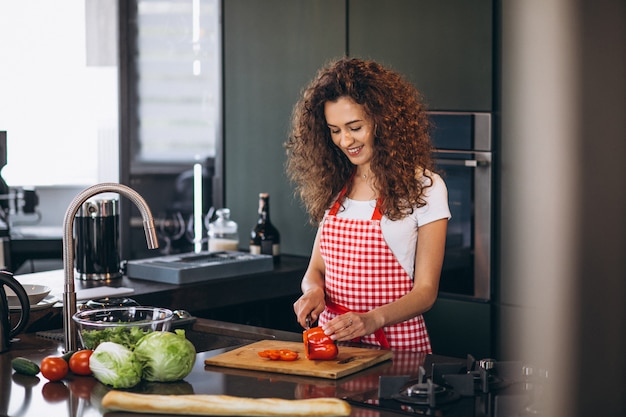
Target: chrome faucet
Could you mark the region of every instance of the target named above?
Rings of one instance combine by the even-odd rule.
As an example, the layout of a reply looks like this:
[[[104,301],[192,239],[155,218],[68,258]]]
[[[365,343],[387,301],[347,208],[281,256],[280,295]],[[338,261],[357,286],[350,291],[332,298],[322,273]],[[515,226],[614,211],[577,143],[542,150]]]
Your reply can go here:
[[[76,296],[74,278],[74,244],[73,229],[75,216],[82,204],[95,195],[103,193],[117,193],[130,199],[138,208],[142,216],[148,249],[158,248],[158,242],[156,234],[153,216],[145,200],[135,191],[127,186],[116,183],[101,183],[87,188],[78,194],[69,205],[64,217],[63,248],[64,282],[63,305],[63,323],[64,329],[65,351],[77,350],[77,336],[75,324],[72,319],[76,311]]]

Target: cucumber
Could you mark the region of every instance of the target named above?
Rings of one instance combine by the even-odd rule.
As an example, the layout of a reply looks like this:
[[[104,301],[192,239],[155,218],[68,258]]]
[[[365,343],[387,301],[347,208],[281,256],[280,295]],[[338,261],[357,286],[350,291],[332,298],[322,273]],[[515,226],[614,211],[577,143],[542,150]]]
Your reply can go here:
[[[12,368],[18,373],[26,375],[33,376],[37,375],[41,371],[38,365],[32,361],[28,359],[21,357],[16,357],[11,362]]]

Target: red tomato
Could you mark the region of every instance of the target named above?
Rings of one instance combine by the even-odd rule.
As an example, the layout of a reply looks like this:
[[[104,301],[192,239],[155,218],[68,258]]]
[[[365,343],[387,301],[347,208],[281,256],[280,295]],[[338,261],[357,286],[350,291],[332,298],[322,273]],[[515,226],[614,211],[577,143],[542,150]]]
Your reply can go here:
[[[312,360],[331,360],[336,358],[338,354],[338,348],[335,342],[330,337],[326,335],[321,327],[314,327],[303,332],[303,339],[306,358]]]
[[[89,360],[93,352],[92,350],[87,349],[83,350],[80,350],[74,353],[71,357],[69,361],[69,367],[72,372],[78,375],[91,375],[91,371],[89,365]]]
[[[58,381],[62,379],[67,375],[69,368],[68,364],[62,357],[48,356],[43,359],[40,367],[42,375],[46,378],[51,381]]]

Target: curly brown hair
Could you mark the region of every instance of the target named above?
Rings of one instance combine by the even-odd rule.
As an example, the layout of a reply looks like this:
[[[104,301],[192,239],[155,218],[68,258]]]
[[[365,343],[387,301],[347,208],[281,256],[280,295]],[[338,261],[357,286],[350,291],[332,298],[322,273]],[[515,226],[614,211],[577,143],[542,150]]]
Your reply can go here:
[[[327,101],[334,102],[343,97],[348,97],[362,106],[375,127],[374,156],[369,166],[376,179],[376,186],[382,203],[381,212],[390,219],[397,220],[409,215],[414,209],[425,205],[424,190],[432,185],[432,173],[434,169],[430,136],[430,123],[426,113],[426,107],[418,90],[400,74],[384,67],[378,63],[354,58],[344,58],[335,61],[319,71],[316,76],[304,90],[301,98],[295,105],[292,116],[292,129],[285,146],[287,154],[286,171],[310,216],[313,225],[322,220],[325,210],[329,208],[340,191],[349,181],[356,168],[347,157],[333,142],[325,119],[324,106]],[[428,181],[417,181],[425,176]]]

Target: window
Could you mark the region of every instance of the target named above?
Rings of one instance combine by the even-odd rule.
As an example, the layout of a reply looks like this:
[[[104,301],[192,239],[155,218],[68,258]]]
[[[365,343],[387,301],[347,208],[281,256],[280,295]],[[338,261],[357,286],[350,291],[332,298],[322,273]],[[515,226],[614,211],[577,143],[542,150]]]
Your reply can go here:
[[[9,186],[88,185],[103,181],[117,181],[119,169],[118,162],[118,84],[117,69],[116,0],[86,0],[82,2],[51,2],[47,0],[30,0],[26,2],[0,2],[0,49],[3,63],[0,67],[0,129],[7,132],[7,164],[1,172]],[[97,60],[102,53],[109,58]]]
[[[164,0],[137,0],[137,41],[135,61],[138,101],[137,106],[138,134],[134,156],[138,162],[186,162],[215,156],[216,141],[219,135],[220,95],[220,46],[218,0],[206,0],[170,1]]]
[[[197,233],[200,223],[197,219],[204,216],[214,204],[221,204],[221,178],[215,173],[220,171],[222,95],[221,90],[221,20],[219,0],[128,0],[120,3],[120,36],[124,41],[120,43],[120,87],[123,110],[120,115],[121,142],[120,181],[139,192],[148,203],[159,225],[168,224],[170,215],[184,220],[183,230],[194,230],[172,239],[171,244],[161,246],[177,252],[194,250],[189,245]],[[139,259],[156,255],[145,249],[144,231],[137,224],[138,214],[132,206],[126,211],[122,203],[121,219],[122,240],[129,243],[123,250],[125,259]],[[199,196],[192,182],[194,170],[198,165],[202,166],[202,191]],[[202,211],[198,209],[197,201],[202,201]]]
[[[7,131],[7,166],[2,169],[2,176],[10,186],[89,185],[99,182],[120,180],[119,86],[118,73],[118,0],[85,0],[81,2],[51,2],[47,0],[30,0],[26,2],[0,2],[0,49],[3,61],[0,70],[0,131]],[[133,81],[128,118],[132,119],[130,148],[121,148],[131,153],[131,170],[142,170],[141,165],[177,163],[183,164],[215,157],[217,144],[221,137],[221,44],[219,0],[138,0],[120,3],[135,5],[134,36],[129,38],[134,54],[131,59]]]

